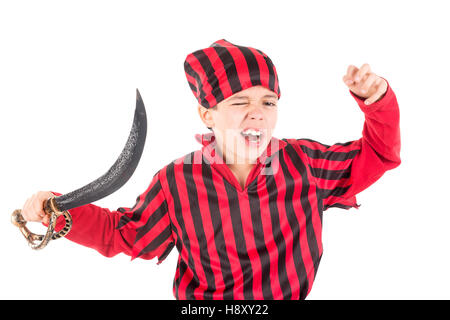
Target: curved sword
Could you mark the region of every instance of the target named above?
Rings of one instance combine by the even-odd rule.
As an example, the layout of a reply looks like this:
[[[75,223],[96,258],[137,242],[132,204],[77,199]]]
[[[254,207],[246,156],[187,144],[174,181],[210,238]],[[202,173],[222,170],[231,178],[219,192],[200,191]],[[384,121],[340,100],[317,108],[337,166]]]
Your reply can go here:
[[[54,203],[59,211],[64,211],[90,203],[103,198],[111,194],[117,190],[127,182],[134,172],[138,164],[143,151],[146,137],[147,125],[146,110],[140,94],[136,89],[136,107],[132,127],[126,144],[117,160],[105,174],[85,186],[66,194],[54,198]]]
[[[144,148],[147,130],[147,125],[146,110],[139,91],[136,88],[136,105],[133,123],[128,139],[119,157],[109,170],[103,175],[97,179],[81,188],[75,190],[69,193],[46,200],[44,204],[44,211],[50,215],[50,221],[46,235],[38,235],[33,233],[25,226],[26,222],[22,217],[20,209],[14,211],[11,218],[13,224],[18,227],[28,242],[32,249],[41,249],[45,247],[49,241],[65,236],[70,231],[72,224],[72,219],[70,214],[67,210],[87,204],[103,198],[109,195],[117,190],[127,182],[134,172],[138,164]],[[54,230],[56,225],[56,220],[59,215],[63,215],[66,223],[64,228],[55,234]],[[37,245],[35,241],[41,241]]]

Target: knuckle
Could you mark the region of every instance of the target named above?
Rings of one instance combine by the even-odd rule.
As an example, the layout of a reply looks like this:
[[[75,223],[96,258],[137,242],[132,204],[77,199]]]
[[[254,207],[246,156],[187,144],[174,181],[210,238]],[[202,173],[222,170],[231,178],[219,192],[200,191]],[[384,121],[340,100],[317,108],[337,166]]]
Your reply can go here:
[[[351,76],[351,75],[357,71],[358,71],[358,68],[357,67],[353,65],[349,65],[347,69],[347,75]]]
[[[372,86],[374,83],[374,78],[371,76],[367,77],[367,80],[364,82],[363,87],[367,89],[371,87],[372,87]]]
[[[376,84],[381,87],[384,86],[385,82],[381,77],[378,77],[376,81]]]
[[[364,64],[361,68],[361,72],[365,73],[365,74],[370,72],[370,68],[368,64]]]

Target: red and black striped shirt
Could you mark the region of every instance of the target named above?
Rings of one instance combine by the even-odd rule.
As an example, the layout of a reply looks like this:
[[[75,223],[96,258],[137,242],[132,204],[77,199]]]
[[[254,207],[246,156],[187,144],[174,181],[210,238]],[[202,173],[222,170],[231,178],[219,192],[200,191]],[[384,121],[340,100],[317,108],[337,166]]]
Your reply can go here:
[[[91,204],[70,210],[73,217],[73,228],[66,238],[97,250],[105,256],[112,256],[122,252],[136,258],[151,259],[157,256],[160,264],[175,246],[179,254],[173,289],[176,299],[304,299],[310,291],[317,272],[322,253],[322,212],[331,207],[345,208],[358,207],[355,196],[382,176],[384,172],[400,164],[399,110],[394,92],[389,86],[387,93],[380,101],[366,107],[362,100],[352,94],[365,115],[363,137],[358,140],[327,145],[308,139],[272,139],[265,154],[258,159],[243,188],[226,164],[219,162],[213,151],[214,140],[211,133],[198,137],[203,147],[172,162],[157,172],[147,189],[139,196],[133,208],[123,207],[114,212]]]

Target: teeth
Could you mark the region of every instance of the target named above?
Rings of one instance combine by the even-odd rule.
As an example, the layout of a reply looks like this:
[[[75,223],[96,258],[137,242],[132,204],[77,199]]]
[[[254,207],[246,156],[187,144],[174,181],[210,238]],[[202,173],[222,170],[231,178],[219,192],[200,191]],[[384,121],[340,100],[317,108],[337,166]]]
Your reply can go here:
[[[251,135],[259,137],[262,133],[259,131],[257,131],[252,129],[248,129],[244,131],[243,130],[242,134],[247,135]]]

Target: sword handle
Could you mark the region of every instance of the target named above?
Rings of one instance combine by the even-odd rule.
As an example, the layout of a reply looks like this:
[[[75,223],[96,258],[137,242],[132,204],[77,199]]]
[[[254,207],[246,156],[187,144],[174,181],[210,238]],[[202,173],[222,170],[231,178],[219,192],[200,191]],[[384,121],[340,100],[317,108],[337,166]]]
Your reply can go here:
[[[40,235],[32,233],[26,226],[27,221],[23,217],[21,213],[21,209],[14,210],[11,217],[11,221],[14,225],[18,227],[22,234],[25,238],[32,249],[36,250],[44,248],[50,240],[55,240],[65,236],[70,230],[72,226],[72,217],[68,211],[59,211],[54,201],[54,196],[45,201],[44,208],[45,213],[50,215],[50,220],[47,231],[45,235]],[[61,215],[63,215],[65,219],[65,224],[64,228],[60,231],[55,233],[54,231],[56,224],[56,219]],[[35,243],[35,241],[40,241],[39,243]]]

